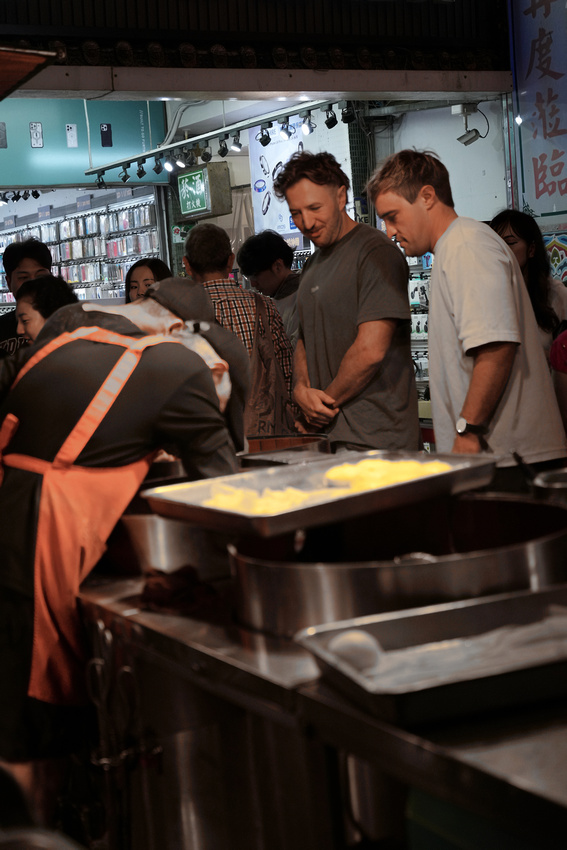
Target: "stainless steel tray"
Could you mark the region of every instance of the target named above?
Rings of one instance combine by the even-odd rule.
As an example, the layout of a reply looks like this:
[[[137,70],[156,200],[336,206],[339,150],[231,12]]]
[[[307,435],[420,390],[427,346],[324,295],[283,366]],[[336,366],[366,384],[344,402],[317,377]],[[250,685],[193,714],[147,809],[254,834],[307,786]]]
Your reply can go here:
[[[184,519],[207,528],[232,533],[258,535],[268,537],[318,525],[331,523],[381,510],[397,507],[438,496],[455,494],[488,484],[491,480],[496,459],[483,456],[374,451],[362,452],[345,451],[305,464],[282,465],[216,478],[163,486],[144,491],[140,494],[147,499],[153,511],[164,516]],[[441,460],[450,464],[451,470],[419,479],[352,494],[330,500],[321,499],[308,505],[274,514],[250,515],[204,506],[203,502],[209,498],[214,487],[224,483],[236,487],[250,488],[260,492],[265,488],[282,489],[293,487],[308,490],[326,487],[324,474],[329,468],[345,462],[355,463],[368,458],[377,458],[389,460],[417,460],[425,464],[431,460]]]
[[[547,653],[538,660],[532,644],[530,659],[509,665],[504,658],[498,665],[500,669],[475,678],[466,678],[466,671],[433,685],[430,680],[414,683],[402,689],[382,688],[378,677],[360,672],[328,649],[333,636],[353,629],[361,630],[373,636],[386,651],[414,647],[418,651],[423,644],[481,635],[507,625],[529,625],[543,619],[550,605],[567,606],[567,584],[562,584],[543,591],[523,591],[476,600],[470,600],[353,619],[307,628],[297,633],[295,640],[312,653],[321,671],[323,679],[369,712],[385,720],[411,726],[559,696],[567,695],[567,649],[551,660]]]

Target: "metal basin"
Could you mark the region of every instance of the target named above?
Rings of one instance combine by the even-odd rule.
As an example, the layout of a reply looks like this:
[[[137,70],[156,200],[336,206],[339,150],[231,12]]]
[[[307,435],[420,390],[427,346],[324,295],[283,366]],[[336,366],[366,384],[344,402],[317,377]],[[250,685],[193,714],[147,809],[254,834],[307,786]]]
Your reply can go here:
[[[123,515],[121,522],[128,535],[141,572],[145,573],[152,568],[167,572],[171,572],[186,566],[194,567],[202,581],[208,581],[229,576],[230,572],[227,549],[228,538],[221,534],[192,526],[181,520],[166,518],[151,514]]]
[[[505,497],[488,494],[441,498],[348,521],[269,539],[240,538],[237,545],[229,545],[231,571],[236,578],[237,616],[242,625],[278,636],[290,637],[302,628],[358,616],[525,589],[536,589],[567,581],[567,506],[546,503],[522,497]]]

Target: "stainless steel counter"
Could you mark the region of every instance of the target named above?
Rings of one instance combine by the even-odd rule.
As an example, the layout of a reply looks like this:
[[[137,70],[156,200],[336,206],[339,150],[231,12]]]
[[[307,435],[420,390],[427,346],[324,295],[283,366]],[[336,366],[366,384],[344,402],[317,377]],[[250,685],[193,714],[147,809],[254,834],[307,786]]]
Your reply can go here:
[[[290,642],[266,637],[241,629],[227,617],[223,623],[140,610],[139,603],[141,580],[92,579],[82,588],[81,601],[87,622],[102,620],[118,638],[169,672],[251,715],[296,731],[303,741],[316,742],[332,750],[345,750],[373,764],[391,776],[455,804],[472,813],[485,816],[495,825],[539,848],[564,848],[567,831],[567,706],[560,702],[476,719],[408,730],[374,719],[318,680],[318,670],[309,653]],[[297,847],[322,845],[298,843]]]

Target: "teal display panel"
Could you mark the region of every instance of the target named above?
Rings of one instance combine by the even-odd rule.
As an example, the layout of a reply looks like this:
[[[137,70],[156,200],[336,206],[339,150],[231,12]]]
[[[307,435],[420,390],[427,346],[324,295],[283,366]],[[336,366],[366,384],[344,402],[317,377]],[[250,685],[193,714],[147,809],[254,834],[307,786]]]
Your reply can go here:
[[[128,186],[133,186],[139,183],[167,183],[169,175],[165,172],[157,176],[153,170],[154,159],[148,160],[147,174],[140,179],[136,175],[136,159],[145,152],[157,147],[165,138],[165,121],[164,108],[161,102],[139,102],[91,101],[60,99],[7,99],[0,103],[0,188],[20,187],[94,186],[94,177],[85,177],[85,170],[120,160],[134,162]],[[117,182],[121,184],[118,168],[104,174],[105,183]]]

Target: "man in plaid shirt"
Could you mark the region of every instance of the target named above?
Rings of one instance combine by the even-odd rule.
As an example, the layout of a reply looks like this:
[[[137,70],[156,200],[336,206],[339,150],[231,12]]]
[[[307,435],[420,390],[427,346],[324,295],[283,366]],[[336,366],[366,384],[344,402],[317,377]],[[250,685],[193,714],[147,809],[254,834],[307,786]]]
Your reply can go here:
[[[285,331],[281,315],[271,299],[259,293],[255,295],[252,290],[245,290],[230,276],[235,257],[228,234],[215,224],[206,222],[198,225],[191,230],[185,241],[183,263],[188,275],[203,285],[214,305],[216,318],[220,325],[236,334],[245,345],[251,357],[253,348],[256,322],[256,298],[262,299],[266,308],[270,332],[273,338],[275,354],[284,375],[290,398],[291,394],[293,347]]]

